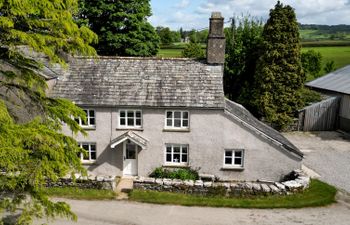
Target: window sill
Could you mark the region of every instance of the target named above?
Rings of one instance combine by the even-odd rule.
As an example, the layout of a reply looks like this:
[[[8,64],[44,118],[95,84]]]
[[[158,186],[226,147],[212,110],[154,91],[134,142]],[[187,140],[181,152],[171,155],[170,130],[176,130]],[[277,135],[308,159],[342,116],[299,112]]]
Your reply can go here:
[[[81,126],[82,129],[87,130],[96,130],[96,126]]]
[[[190,129],[188,128],[183,128],[179,129],[173,128],[165,128],[164,127],[163,132],[190,132]]]
[[[82,161],[82,165],[92,165],[96,164],[96,160],[93,160],[89,161]]]
[[[244,169],[244,167],[234,166],[224,166],[220,169],[223,170],[230,170],[243,171]]]
[[[142,131],[145,129],[141,128],[129,127],[119,127],[121,128],[116,128],[117,131],[125,131],[129,130],[138,131]]]
[[[189,168],[191,167],[187,164],[188,165],[180,164],[165,164],[163,165],[162,166],[162,167],[175,168]]]

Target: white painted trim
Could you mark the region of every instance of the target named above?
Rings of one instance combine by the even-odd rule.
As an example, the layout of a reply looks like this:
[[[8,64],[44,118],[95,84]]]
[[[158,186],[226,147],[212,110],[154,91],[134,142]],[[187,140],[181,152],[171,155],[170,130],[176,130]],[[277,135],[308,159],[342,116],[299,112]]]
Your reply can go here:
[[[232,167],[232,169],[237,168],[244,168],[245,153],[245,149],[241,149],[237,148],[238,149],[232,148],[234,149],[224,149],[223,166],[223,168],[231,169]],[[242,151],[242,152],[241,163],[242,161],[241,165],[238,165],[234,164],[235,155],[235,151]],[[232,164],[225,164],[226,152],[227,151],[231,151],[232,153]]]
[[[165,144],[164,155],[164,166],[182,166],[184,167],[189,165],[189,144],[181,144],[167,143]],[[174,154],[173,150],[174,146],[176,147],[180,147],[180,161],[179,163],[173,162],[173,156]],[[182,158],[182,147],[187,147],[187,162],[181,162]],[[171,152],[172,158],[171,160],[172,162],[168,162],[166,161],[167,149],[168,146],[171,146]]]
[[[131,175],[129,174],[125,175],[124,172],[125,172],[124,169],[124,162],[126,158],[126,144],[127,144],[125,140],[123,143],[123,159],[122,157],[123,163],[123,176],[137,176],[138,174],[138,146],[137,144],[133,142],[133,143],[135,146],[135,156],[136,170],[136,174]]]
[[[78,122],[81,127],[85,129],[96,129],[96,110],[91,108],[82,108],[82,109],[87,111],[86,116],[87,121],[87,125],[83,125],[82,122],[83,122],[80,117],[78,118],[74,118],[79,120],[78,121]],[[91,125],[90,124],[89,125],[90,121],[89,111],[94,111],[94,117],[91,117],[95,119],[95,124]]]
[[[140,109],[134,109],[120,108],[122,109],[118,109],[118,119],[117,117],[118,123],[118,128],[121,129],[126,129],[130,128],[130,129],[134,128],[138,128],[138,129],[143,127],[143,111]],[[134,124],[135,124],[134,126],[122,125],[120,123],[120,113],[121,111],[125,111],[126,115],[125,120],[125,124],[127,124],[127,112],[129,111],[133,111],[134,113]],[[141,124],[140,126],[136,125],[136,112],[139,111],[141,112]]]
[[[164,127],[165,130],[186,130],[186,131],[190,129],[190,112],[186,110],[165,110],[165,114]],[[181,126],[179,127],[175,127],[174,124],[174,113],[176,112],[180,112],[181,114],[180,121],[181,119]],[[172,126],[168,126],[167,123],[167,114],[168,112],[172,112]],[[183,126],[183,113],[186,112],[187,112],[188,116],[187,121],[188,119],[188,126]]]

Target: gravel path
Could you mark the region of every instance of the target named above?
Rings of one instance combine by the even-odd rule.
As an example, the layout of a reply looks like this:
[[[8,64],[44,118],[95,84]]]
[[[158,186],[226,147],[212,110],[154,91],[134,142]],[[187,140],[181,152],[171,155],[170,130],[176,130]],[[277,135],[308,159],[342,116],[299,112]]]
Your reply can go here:
[[[348,225],[350,220],[350,207],[346,204],[339,203],[327,207],[317,208],[291,209],[242,209],[220,208],[190,207],[146,204],[121,201],[91,201],[63,200],[70,204],[73,210],[79,218],[77,223],[64,220],[57,220],[52,224],[57,225],[75,224],[80,225],[170,225],[235,225],[239,224],[244,225],[297,225],[328,225],[332,224],[337,225]]]
[[[325,181],[333,185],[350,193],[350,136],[337,132],[314,132],[310,133],[293,132],[283,134],[305,154],[304,165],[313,170],[321,176],[321,180]]]

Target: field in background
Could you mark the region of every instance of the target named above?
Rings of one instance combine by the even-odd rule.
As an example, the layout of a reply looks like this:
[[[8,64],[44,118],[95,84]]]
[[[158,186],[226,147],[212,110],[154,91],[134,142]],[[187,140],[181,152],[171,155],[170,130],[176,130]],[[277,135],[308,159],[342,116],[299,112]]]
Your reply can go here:
[[[316,46],[318,47],[303,47],[302,50],[303,51],[311,50],[312,49],[321,53],[323,58],[322,59],[322,68],[328,62],[333,60],[335,63],[335,68],[337,69],[345,66],[350,64],[350,46],[327,46],[323,47]],[[160,49],[159,54],[158,52],[158,57],[181,57],[181,52],[184,49],[178,46],[175,48],[166,48]],[[324,70],[321,75],[325,74]],[[312,42],[316,44],[317,42]],[[322,42],[320,42],[322,46]],[[329,43],[329,41],[326,42]]]

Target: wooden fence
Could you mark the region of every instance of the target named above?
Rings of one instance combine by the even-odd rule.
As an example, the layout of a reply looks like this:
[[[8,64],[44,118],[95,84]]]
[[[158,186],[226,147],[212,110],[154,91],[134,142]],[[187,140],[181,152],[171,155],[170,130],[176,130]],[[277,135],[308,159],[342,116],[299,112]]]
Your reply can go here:
[[[299,111],[299,121],[298,130],[307,131],[322,131],[333,130],[337,129],[338,121],[338,116],[340,101],[340,97],[332,97],[318,103],[313,104]]]

